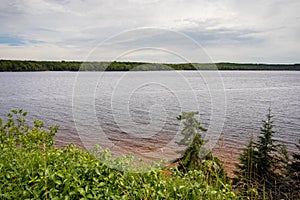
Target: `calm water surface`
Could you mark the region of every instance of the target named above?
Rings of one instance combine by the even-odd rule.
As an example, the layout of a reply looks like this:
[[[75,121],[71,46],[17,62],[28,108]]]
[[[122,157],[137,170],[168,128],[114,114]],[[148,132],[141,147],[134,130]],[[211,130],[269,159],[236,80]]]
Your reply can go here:
[[[59,144],[74,142],[89,148],[97,143],[111,148],[118,146],[120,141],[125,147],[127,143],[134,143],[137,148],[162,149],[178,137],[182,126],[176,118],[182,111],[200,111],[198,117],[202,125],[210,129],[206,137],[214,142],[224,137],[226,149],[237,150],[245,145],[251,134],[257,135],[268,108],[271,104],[276,132],[275,138],[286,144],[291,151],[295,150],[294,144],[300,139],[300,72],[292,71],[221,71],[217,73],[189,71],[171,71],[167,72],[85,72],[79,74],[74,72],[0,72],[0,117],[5,119],[5,113],[14,108],[21,108],[29,113],[29,120],[37,118],[45,121],[47,125],[58,124],[60,128],[57,138]]]

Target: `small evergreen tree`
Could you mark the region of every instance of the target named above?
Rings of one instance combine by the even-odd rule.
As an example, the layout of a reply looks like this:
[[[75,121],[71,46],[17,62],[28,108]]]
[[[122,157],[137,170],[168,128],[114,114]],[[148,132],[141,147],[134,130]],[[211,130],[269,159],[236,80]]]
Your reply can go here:
[[[257,153],[254,148],[254,136],[252,135],[250,140],[246,148],[243,149],[243,153],[239,156],[240,163],[236,164],[237,171],[233,171],[236,176],[233,180],[234,184],[241,190],[240,192],[242,196],[247,196],[252,198],[249,199],[253,199],[253,197],[257,195],[257,190],[253,188],[255,188],[257,184],[255,182],[255,166],[257,161],[255,160],[256,158],[255,154],[256,155]]]
[[[255,155],[254,144],[253,135],[252,135],[247,147],[243,149],[243,153],[241,154],[239,158],[240,162],[239,164],[236,164],[236,168],[239,170],[234,172],[237,176],[238,178],[236,179],[241,180],[245,180],[246,183],[251,183],[252,179],[254,178],[255,158],[254,153]]]
[[[273,124],[271,112],[271,108],[269,108],[266,116],[266,120],[261,121],[263,122],[257,141],[253,141],[253,138],[251,139],[247,148],[246,147],[240,157],[240,164],[237,165],[238,170],[236,174],[239,180],[239,183],[243,182],[243,189],[255,186],[262,192],[275,196],[279,197],[280,195],[278,189],[281,185],[283,181],[283,172],[286,167],[287,161],[288,163],[287,153],[284,145],[278,143],[272,138],[275,132],[273,129]]]
[[[201,165],[201,161],[200,156],[201,148],[204,143],[204,139],[203,141],[201,134],[197,131],[202,130],[200,131],[204,131],[208,130],[201,126],[199,121],[193,116],[196,114],[198,114],[198,112],[184,112],[176,118],[179,120],[185,120],[184,123],[184,128],[181,133],[185,136],[184,137],[180,142],[177,143],[180,145],[184,145],[188,146],[186,150],[180,159],[180,164],[179,168],[187,170],[200,169]]]
[[[267,119],[262,121],[263,122],[258,139],[258,141],[254,143],[257,150],[256,161],[256,169],[255,169],[257,176],[261,179],[265,180],[269,178],[273,178],[274,176],[274,169],[276,165],[276,160],[273,153],[277,153],[277,145],[275,145],[275,140],[273,139],[273,135],[276,131],[273,131],[273,124],[271,112],[271,111],[270,107],[268,110],[268,114],[266,116]]]
[[[176,118],[179,120],[186,120],[182,123],[184,124],[184,128],[181,132],[182,135],[184,135],[184,138],[179,142],[177,143],[180,145],[190,145],[190,144],[195,136],[198,134],[201,134],[197,131],[199,130],[203,131],[207,131],[207,129],[201,126],[199,121],[193,116],[199,113],[197,112],[184,112]]]
[[[202,139],[200,134],[196,134],[190,145],[188,147],[184,153],[181,160],[181,164],[183,168],[190,170],[196,169],[200,169],[201,164],[200,155],[200,151],[201,147],[203,144],[203,139]]]

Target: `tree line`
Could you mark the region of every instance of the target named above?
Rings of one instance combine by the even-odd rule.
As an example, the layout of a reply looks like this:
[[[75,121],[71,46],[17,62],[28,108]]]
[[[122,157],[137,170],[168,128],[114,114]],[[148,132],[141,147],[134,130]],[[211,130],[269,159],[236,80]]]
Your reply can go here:
[[[242,63],[179,63],[175,64],[165,63],[157,63],[135,62],[92,62],[70,61],[42,61],[20,60],[0,60],[0,71],[42,71],[149,71],[176,70],[240,70],[300,70],[300,64],[264,64]]]

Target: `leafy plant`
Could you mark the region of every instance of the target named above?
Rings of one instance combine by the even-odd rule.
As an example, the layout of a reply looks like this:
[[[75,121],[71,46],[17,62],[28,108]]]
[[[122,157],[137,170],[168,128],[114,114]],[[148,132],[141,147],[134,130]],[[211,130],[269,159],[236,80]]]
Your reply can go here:
[[[58,126],[50,126],[48,130],[44,129],[44,123],[38,120],[34,120],[34,124],[31,129],[25,119],[27,112],[23,112],[22,108],[17,110],[11,110],[11,112],[7,114],[7,118],[6,123],[3,124],[2,120],[0,120],[0,144],[2,148],[6,145],[13,147],[14,146],[19,146],[31,148],[41,148],[44,144],[48,147],[52,146],[55,141],[54,137],[58,130]]]
[[[32,129],[25,120],[26,115],[23,111],[19,110],[8,114],[8,117],[5,124],[0,120],[1,139],[0,144],[0,199],[239,199],[232,190],[231,186],[219,173],[218,168],[215,163],[208,160],[202,160],[202,170],[191,170],[187,172],[180,171],[177,167],[171,168],[150,168],[147,173],[134,173],[129,170],[120,171],[112,168],[108,165],[97,158],[105,158],[113,162],[114,165],[119,165],[118,169],[132,169],[134,160],[133,156],[127,155],[120,158],[113,158],[109,149],[103,150],[95,148],[96,154],[77,148],[72,144],[58,149],[52,146],[57,128],[44,129],[40,121],[34,123]]]

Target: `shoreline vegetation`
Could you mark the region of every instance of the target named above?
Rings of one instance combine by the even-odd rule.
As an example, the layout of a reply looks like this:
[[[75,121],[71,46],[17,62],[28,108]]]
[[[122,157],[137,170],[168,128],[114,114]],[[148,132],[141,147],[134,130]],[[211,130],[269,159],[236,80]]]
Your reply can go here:
[[[133,155],[127,155],[120,157],[114,157],[109,149],[103,149],[96,147],[89,151],[85,151],[70,144],[59,148],[55,148],[55,135],[58,130],[58,126],[44,127],[43,121],[35,120],[31,126],[26,120],[27,113],[20,110],[11,110],[4,121],[0,120],[0,199],[138,199],[265,199],[299,199],[300,195],[299,173],[300,169],[300,153],[289,154],[284,146],[273,139],[273,122],[270,108],[262,124],[259,138],[251,138],[247,147],[245,147],[236,166],[236,177],[230,178],[219,159],[206,150],[203,146],[207,141],[203,140],[202,135],[206,130],[194,116],[199,112],[184,112],[176,118],[182,121],[184,126],[181,132],[184,138],[176,144],[188,146],[186,150],[181,152],[181,156],[171,164],[167,165],[164,161],[156,162],[149,166],[137,166]],[[299,145],[295,144],[300,152],[300,140]],[[138,161],[143,163],[143,159]]]
[[[181,70],[289,70],[296,71],[300,70],[300,64],[271,64],[249,63],[231,63],[227,62],[213,63],[179,63],[175,64],[167,63],[158,63],[136,62],[93,62],[69,61],[42,61],[20,60],[0,60],[0,72],[11,71],[19,72],[24,71],[158,71]]]

